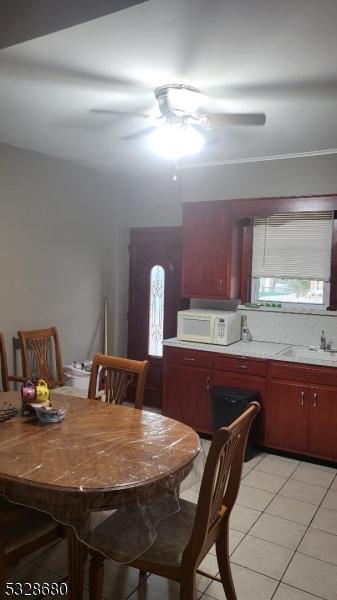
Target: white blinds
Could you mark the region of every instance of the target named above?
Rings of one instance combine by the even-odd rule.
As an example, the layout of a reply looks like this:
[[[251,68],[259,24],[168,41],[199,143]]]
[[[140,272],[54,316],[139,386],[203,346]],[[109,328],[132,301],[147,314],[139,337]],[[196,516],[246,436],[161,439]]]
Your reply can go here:
[[[269,277],[322,280],[330,281],[332,231],[333,225],[333,212],[302,212],[296,213],[277,214],[264,218],[254,218],[252,277]]]

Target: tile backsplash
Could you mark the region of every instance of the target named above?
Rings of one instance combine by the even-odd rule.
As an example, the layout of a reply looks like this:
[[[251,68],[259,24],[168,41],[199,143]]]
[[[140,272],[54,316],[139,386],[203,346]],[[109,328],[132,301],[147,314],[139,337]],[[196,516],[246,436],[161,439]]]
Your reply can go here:
[[[238,311],[247,317],[247,324],[250,330],[253,340],[279,343],[292,345],[309,346],[319,346],[322,329],[324,330],[327,342],[331,344],[332,347],[337,348],[337,312],[331,312],[316,314],[309,314],[292,312],[257,309],[250,309],[239,306]],[[191,299],[191,308],[206,308],[224,310],[236,310],[239,301],[203,300]]]
[[[254,340],[305,346],[319,346],[322,329],[324,330],[327,342],[333,347],[337,347],[337,313],[319,314],[319,315],[295,313],[283,312],[277,312],[238,308],[239,312],[247,317],[247,324]]]

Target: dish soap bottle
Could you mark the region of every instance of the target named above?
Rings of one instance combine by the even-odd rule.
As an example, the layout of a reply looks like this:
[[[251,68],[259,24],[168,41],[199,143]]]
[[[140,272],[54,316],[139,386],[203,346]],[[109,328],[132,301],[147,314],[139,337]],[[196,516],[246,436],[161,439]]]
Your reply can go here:
[[[245,343],[250,342],[250,340],[251,338],[249,329],[247,325],[247,318],[248,317],[244,316],[242,318],[242,326],[241,330],[242,336],[242,341]]]

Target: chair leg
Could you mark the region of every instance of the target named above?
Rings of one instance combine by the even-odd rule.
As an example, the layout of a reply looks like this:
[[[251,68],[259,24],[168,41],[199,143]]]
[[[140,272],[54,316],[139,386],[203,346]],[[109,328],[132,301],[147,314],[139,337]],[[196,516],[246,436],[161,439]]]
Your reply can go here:
[[[195,600],[196,590],[196,584],[195,571],[187,575],[187,577],[183,579],[180,583],[180,587],[179,600]]]
[[[147,572],[148,571],[140,570],[139,571],[139,583],[140,583],[144,580],[146,580]]]
[[[101,554],[93,553],[91,557],[90,563],[89,574],[89,600],[102,600],[103,591],[104,571],[104,558]]]
[[[230,564],[229,555],[228,544],[229,528],[227,519],[227,522],[222,533],[220,535],[216,541],[216,552],[219,571],[220,576],[227,600],[237,600],[237,597],[233,582]]]

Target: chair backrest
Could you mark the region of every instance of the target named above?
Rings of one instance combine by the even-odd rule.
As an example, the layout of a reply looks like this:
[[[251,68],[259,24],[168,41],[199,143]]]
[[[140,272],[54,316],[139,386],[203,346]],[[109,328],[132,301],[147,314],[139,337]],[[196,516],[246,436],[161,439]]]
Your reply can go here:
[[[188,563],[195,564],[205,555],[214,543],[221,531],[221,527],[225,525],[224,518],[228,519],[238,494],[246,445],[249,431],[256,414],[260,409],[259,403],[251,402],[243,414],[228,427],[219,429],[214,435],[206,462],[200,489],[194,524],[190,540],[184,551],[183,559]]]
[[[142,409],[145,381],[149,365],[149,361],[140,361],[106,355],[97,353],[94,357],[89,384],[88,399],[95,399],[96,397],[98,370],[102,367],[105,397],[105,402],[120,404],[126,400],[128,388],[132,384],[136,384],[135,401],[135,408]]]
[[[18,331],[18,335],[21,345],[23,376],[28,379],[35,375],[38,379],[44,379],[50,387],[64,386],[62,363],[59,338],[56,327],[50,327],[52,328],[27,331]]]
[[[4,340],[3,334],[0,331],[0,366],[1,372],[2,390],[6,392],[7,391],[9,391],[9,380],[8,373],[7,358]]]

